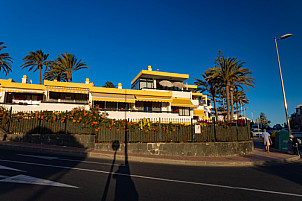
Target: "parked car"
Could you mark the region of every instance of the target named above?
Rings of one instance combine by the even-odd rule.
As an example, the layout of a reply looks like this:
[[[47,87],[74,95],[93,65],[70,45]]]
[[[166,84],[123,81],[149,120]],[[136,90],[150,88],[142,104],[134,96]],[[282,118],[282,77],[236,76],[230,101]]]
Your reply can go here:
[[[262,130],[257,128],[252,128],[251,133],[252,131],[252,136],[255,137],[260,137],[262,134]]]

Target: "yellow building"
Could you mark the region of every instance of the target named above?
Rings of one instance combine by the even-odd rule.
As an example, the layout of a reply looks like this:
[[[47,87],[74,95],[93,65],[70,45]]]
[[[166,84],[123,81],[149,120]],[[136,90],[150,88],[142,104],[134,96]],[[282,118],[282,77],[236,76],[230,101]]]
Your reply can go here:
[[[115,88],[96,87],[87,77],[85,83],[71,83],[45,80],[43,85],[32,84],[28,83],[27,77],[23,75],[22,83],[18,83],[14,82],[10,79],[6,80],[0,80],[0,100],[1,106],[8,108],[12,108],[13,111],[35,111],[40,110],[61,111],[70,110],[76,107],[82,107],[88,110],[91,105],[97,106],[100,110],[108,113],[110,118],[121,119],[127,118],[132,119],[149,118],[154,119],[182,119],[186,122],[190,122],[192,118],[197,119],[206,119],[210,116],[211,108],[210,102],[206,95],[192,92],[198,87],[195,85],[190,85],[182,83],[190,76],[186,74],[170,73],[157,71],[153,71],[150,65],[147,70],[143,70],[131,81],[131,89],[123,89],[121,83]]]

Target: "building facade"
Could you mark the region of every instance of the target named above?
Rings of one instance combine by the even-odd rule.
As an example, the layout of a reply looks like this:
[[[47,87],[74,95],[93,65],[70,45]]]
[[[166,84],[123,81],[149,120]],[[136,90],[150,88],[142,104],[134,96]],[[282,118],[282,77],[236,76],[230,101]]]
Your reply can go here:
[[[100,111],[108,113],[108,118],[121,119],[136,119],[147,118],[165,121],[165,119],[172,121],[175,119],[181,119],[185,122],[189,122],[192,119],[201,119],[205,120],[211,117],[211,103],[207,96],[194,91],[198,86],[185,84],[184,81],[188,79],[190,75],[157,71],[153,71],[150,65],[147,70],[143,70],[131,81],[131,89],[123,89],[121,83],[115,88],[96,87],[87,77],[85,83],[76,83],[52,81],[45,80],[43,85],[34,84],[28,83],[27,77],[24,75],[21,83],[16,83],[10,79],[6,80],[0,80],[0,105],[15,112],[22,111],[39,111],[43,110],[54,111],[62,111],[71,110],[77,107],[88,109],[92,106],[98,107]]]
[[[296,111],[296,112],[291,115],[290,120],[291,128],[294,129],[301,131],[302,131],[302,104],[301,104],[297,106]]]

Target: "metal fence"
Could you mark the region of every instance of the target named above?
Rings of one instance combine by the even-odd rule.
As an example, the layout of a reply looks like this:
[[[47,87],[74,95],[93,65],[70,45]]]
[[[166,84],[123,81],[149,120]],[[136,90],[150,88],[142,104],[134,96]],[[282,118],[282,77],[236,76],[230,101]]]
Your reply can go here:
[[[178,121],[175,119],[169,121],[169,119],[165,119],[154,121],[150,120],[143,122],[139,119],[126,119],[124,124],[119,124],[111,126],[100,122],[97,130],[95,127],[83,126],[79,123],[75,123],[71,120],[59,121],[46,121],[41,119],[31,118],[16,119],[12,118],[8,119],[1,119],[0,126],[9,133],[26,135],[39,134],[91,134],[95,135],[95,143],[110,143],[115,140],[122,142],[136,143],[157,142],[223,142],[242,141],[250,139],[250,130],[248,121],[245,125],[240,126],[236,124],[226,126],[226,125],[214,123],[207,125],[200,123],[187,122],[181,119]],[[195,133],[195,126],[200,125],[200,133]]]
[[[235,125],[229,126],[214,124],[200,126],[200,133],[195,133],[195,126],[201,124],[197,123],[176,123],[174,118],[173,123],[164,122],[166,123],[157,122],[153,125],[153,129],[148,130],[146,129],[133,129],[129,128],[117,127],[108,128],[104,126],[100,129],[96,135],[96,143],[111,142],[117,140],[122,142],[126,141],[131,143],[140,142],[221,142],[244,141],[250,139],[250,129],[248,121],[244,126]],[[134,121],[132,120],[128,120],[129,122]]]

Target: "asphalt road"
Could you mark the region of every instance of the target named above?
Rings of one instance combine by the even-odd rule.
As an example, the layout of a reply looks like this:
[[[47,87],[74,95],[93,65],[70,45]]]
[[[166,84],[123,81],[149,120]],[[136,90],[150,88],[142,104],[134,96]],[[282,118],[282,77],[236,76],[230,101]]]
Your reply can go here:
[[[155,200],[171,201],[216,200],[246,200],[275,200],[302,200],[302,162],[270,166],[254,167],[196,167],[165,165],[142,163],[128,163],[126,159],[122,161],[78,158],[59,155],[50,155],[17,151],[12,151],[0,149],[0,200],[11,201],[61,201],[65,200],[76,201],[95,201],[114,200],[118,201]]]

